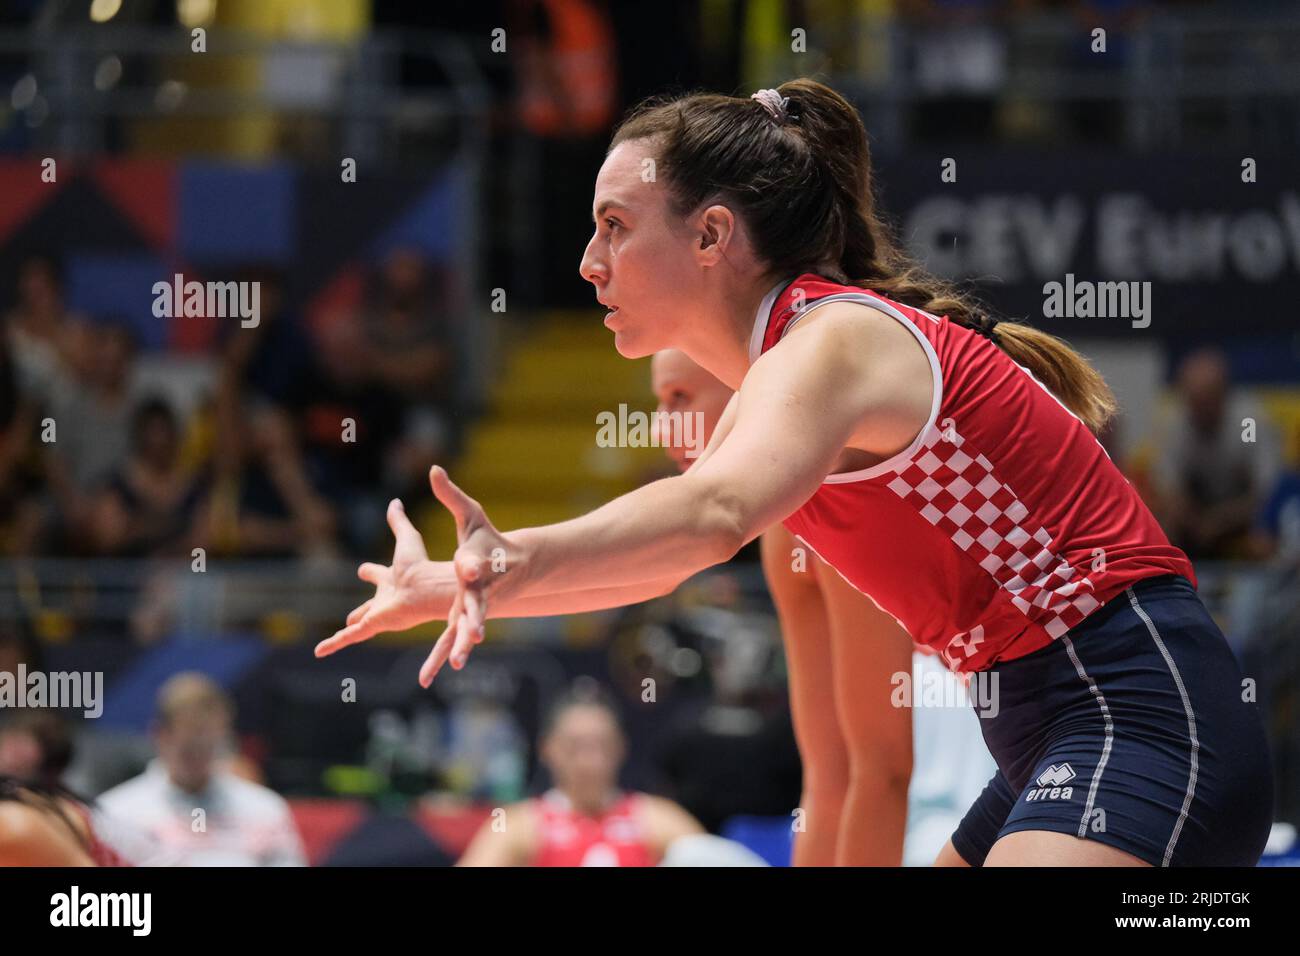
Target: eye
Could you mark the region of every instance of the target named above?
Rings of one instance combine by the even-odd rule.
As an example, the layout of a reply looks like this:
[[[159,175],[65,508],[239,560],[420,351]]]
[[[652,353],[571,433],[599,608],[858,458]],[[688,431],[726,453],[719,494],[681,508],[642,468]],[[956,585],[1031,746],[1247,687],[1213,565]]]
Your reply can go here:
[[[616,219],[610,218],[605,219],[605,223],[610,230],[614,230],[616,228],[621,228],[621,224]]]

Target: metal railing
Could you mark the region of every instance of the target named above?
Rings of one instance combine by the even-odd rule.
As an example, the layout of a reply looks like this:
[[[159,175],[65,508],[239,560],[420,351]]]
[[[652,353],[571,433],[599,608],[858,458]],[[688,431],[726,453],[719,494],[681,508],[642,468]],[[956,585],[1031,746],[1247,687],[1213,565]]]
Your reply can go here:
[[[300,643],[322,639],[341,625],[350,609],[369,595],[369,587],[357,581],[352,563],[323,564],[283,560],[213,562],[200,571],[188,561],[77,560],[51,558],[0,562],[0,626],[11,627],[19,620],[33,624],[40,638],[74,642],[82,634],[129,636],[142,609],[170,614],[168,635],[189,640],[215,640],[227,635],[258,634],[275,643]],[[1260,702],[1274,750],[1279,800],[1277,819],[1300,820],[1300,676],[1300,568],[1293,563],[1198,562],[1199,594],[1229,639]],[[556,646],[564,643],[563,617],[524,621],[499,621],[493,631],[511,641]],[[715,570],[734,577],[750,613],[762,614],[768,603],[758,565],[733,565]],[[606,639],[614,639],[619,620],[614,615],[605,631]],[[407,641],[426,642],[424,632],[405,636]]]
[[[1206,11],[1153,10],[1130,24],[1097,23],[1107,30],[1106,52],[1091,52],[1091,25],[1068,13],[1021,14],[1001,21],[955,26],[938,23],[927,28],[897,20],[851,19],[847,22],[824,23],[810,31],[810,47],[821,37],[829,47],[836,35],[855,36],[856,57],[812,64],[861,107],[879,150],[887,152],[910,144],[909,111],[929,101],[953,95],[984,97],[1003,104],[1027,104],[1057,112],[1089,102],[1113,108],[1119,145],[1138,150],[1202,146],[1205,124],[1219,131],[1216,142],[1248,143],[1259,149],[1300,145],[1300,12],[1279,7],[1276,11],[1210,9]],[[964,36],[970,44],[983,44],[984,63],[974,77],[937,87],[923,66],[937,55],[932,44],[936,37],[948,37],[959,48]],[[1056,142],[1061,123],[1039,124],[1040,136]],[[795,55],[781,68],[805,73],[810,63]],[[873,69],[873,56],[887,61],[888,69]],[[1017,132],[1001,129],[1002,136],[1014,140]]]
[[[793,52],[770,61],[779,78],[820,71],[862,104],[882,148],[907,144],[906,109],[959,91],[1056,106],[1092,101],[1113,103],[1121,118],[1125,145],[1142,148],[1188,144],[1190,114],[1212,112],[1228,133],[1293,143],[1300,133],[1300,12],[1279,6],[1276,11],[1154,10],[1123,26],[1105,21],[1107,52],[1091,53],[1091,26],[1068,13],[1032,13],[962,25],[916,23],[855,13],[810,18],[808,55]],[[111,149],[110,124],[135,119],[261,116],[317,118],[328,125],[341,152],[370,164],[412,157],[410,135],[450,131],[479,156],[485,146],[490,95],[482,64],[466,41],[448,34],[380,29],[347,41],[294,42],[214,29],[208,32],[205,53],[191,53],[189,33],[179,28],[99,25],[54,31],[0,31],[0,84],[28,77],[36,84],[13,104],[32,126],[32,148],[84,154]],[[939,86],[925,64],[940,58],[933,45],[936,37],[987,48],[973,78]],[[177,84],[178,76],[200,57],[208,68],[224,61],[250,66],[256,79],[239,89]],[[402,69],[416,64],[445,82],[414,86]]]
[[[0,31],[0,63],[17,95],[19,82],[27,80],[13,104],[33,131],[32,151],[51,150],[73,155],[110,152],[109,123],[135,119],[274,117],[284,119],[309,116],[327,123],[338,153],[370,165],[420,158],[397,149],[405,134],[440,132],[453,149],[482,159],[490,95],[483,75],[472,55],[458,39],[437,33],[376,31],[349,41],[293,42],[219,30],[209,30],[205,52],[193,53],[187,31],[135,27],[103,27],[54,33]],[[402,82],[401,67],[414,62],[430,68],[446,82],[416,87]],[[204,66],[201,84],[184,82],[200,60]]]

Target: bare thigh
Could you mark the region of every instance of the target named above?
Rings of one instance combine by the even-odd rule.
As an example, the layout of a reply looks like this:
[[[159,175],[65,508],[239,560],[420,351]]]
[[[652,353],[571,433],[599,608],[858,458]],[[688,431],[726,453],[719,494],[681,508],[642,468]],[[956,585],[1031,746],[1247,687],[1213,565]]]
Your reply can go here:
[[[1146,862],[1126,852],[1093,840],[1081,839],[1066,833],[1038,830],[1025,830],[1007,834],[999,839],[990,850],[984,866],[1042,866],[1115,867],[1150,866]],[[950,842],[944,851],[952,847]]]
[[[936,867],[959,867],[970,868],[970,866],[966,861],[955,849],[950,838],[944,846],[938,855],[933,865]]]

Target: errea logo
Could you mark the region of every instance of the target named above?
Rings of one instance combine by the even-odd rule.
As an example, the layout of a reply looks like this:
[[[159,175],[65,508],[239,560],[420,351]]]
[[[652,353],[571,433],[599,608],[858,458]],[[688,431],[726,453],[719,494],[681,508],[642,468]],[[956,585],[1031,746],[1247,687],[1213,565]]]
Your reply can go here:
[[[1072,800],[1072,786],[1066,786],[1076,775],[1071,765],[1067,762],[1059,765],[1052,765],[1040,774],[1035,782],[1037,786],[1028,790],[1025,795],[1026,802],[1044,800]]]

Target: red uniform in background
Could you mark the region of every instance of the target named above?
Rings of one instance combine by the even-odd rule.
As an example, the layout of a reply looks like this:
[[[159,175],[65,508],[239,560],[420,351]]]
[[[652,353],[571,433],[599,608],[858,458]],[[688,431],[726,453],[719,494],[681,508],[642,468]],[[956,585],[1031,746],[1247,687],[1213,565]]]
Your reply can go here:
[[[647,842],[641,815],[641,797],[637,794],[622,794],[600,816],[590,816],[576,811],[566,796],[557,790],[550,790],[535,800],[540,848],[532,865],[542,867],[607,866],[632,867],[656,865]]]

